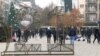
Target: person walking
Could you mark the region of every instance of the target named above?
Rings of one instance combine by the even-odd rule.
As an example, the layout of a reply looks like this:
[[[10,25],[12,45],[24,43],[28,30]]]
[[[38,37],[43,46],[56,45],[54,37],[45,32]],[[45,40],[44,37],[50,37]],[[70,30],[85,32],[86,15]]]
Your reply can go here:
[[[74,40],[76,36],[76,29],[73,27],[72,26],[69,30],[68,36],[69,34],[70,38],[70,43],[73,44],[74,44]]]
[[[98,44],[99,42],[99,36],[100,38],[99,33],[99,29],[98,28],[94,28],[94,33],[93,31],[94,35],[94,37],[93,44],[97,38],[97,40]]]
[[[65,44],[66,34],[66,32],[64,28],[59,28],[58,30],[59,40],[61,45],[64,44]]]
[[[85,29],[83,29],[85,28],[81,29],[81,36],[83,39],[84,42],[85,40]]]
[[[28,40],[29,34],[30,36],[30,31],[26,29],[26,31],[25,29],[23,34],[24,38],[24,41],[27,42]]]
[[[43,32],[44,34],[43,29],[40,29],[39,31],[39,35],[41,39],[43,36]]]
[[[31,34],[34,39],[35,33],[32,29]]]
[[[56,30],[54,29],[53,28],[52,32],[54,40],[54,42],[55,44],[57,39],[56,34]]]
[[[18,42],[22,41],[21,40],[21,30],[19,28],[16,32],[16,34],[18,38]]]
[[[92,29],[91,28],[87,28],[86,33],[86,35],[87,43],[91,43],[91,41]]]
[[[51,35],[52,33],[50,29],[49,28],[46,30],[47,42],[48,43],[50,43]]]
[[[100,28],[97,30],[99,31],[98,38],[98,44],[100,44]]]
[[[13,31],[12,34],[12,41],[15,42],[16,42],[16,31]]]

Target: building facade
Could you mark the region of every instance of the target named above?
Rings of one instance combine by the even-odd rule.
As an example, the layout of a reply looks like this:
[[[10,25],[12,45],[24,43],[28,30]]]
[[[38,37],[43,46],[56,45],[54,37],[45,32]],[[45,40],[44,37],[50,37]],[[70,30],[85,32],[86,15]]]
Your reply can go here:
[[[94,26],[98,24],[99,16],[100,12],[99,14],[99,0],[86,0],[85,3],[86,1],[85,5],[86,3],[85,8],[86,6],[85,13],[85,18],[88,24],[90,25],[94,25]]]
[[[78,0],[79,2],[79,8],[82,18],[84,18],[84,19],[86,23],[86,25],[94,26],[98,25],[98,21],[100,20],[100,0]]]
[[[64,2],[65,12],[71,11],[72,9],[72,0],[64,0]]]
[[[71,10],[74,7],[73,2],[77,2],[78,4],[77,5],[78,7],[77,8],[79,9],[80,12],[80,17],[81,17],[81,19],[83,19],[87,23],[85,25],[90,25],[90,26],[93,26],[94,25],[94,26],[98,24],[98,21],[100,21],[100,0],[71,0],[69,1],[69,0],[65,0],[63,1],[64,2],[64,9],[66,13],[69,10]],[[71,4],[71,5],[70,4]],[[69,5],[70,5],[70,6]]]
[[[85,9],[86,13],[86,21],[94,22],[98,20],[99,18],[99,8],[98,4],[99,6],[98,0],[86,0],[86,11]]]
[[[85,20],[85,11],[86,7],[85,6],[85,0],[77,0],[78,2],[78,8],[80,12],[80,15],[81,19]]]

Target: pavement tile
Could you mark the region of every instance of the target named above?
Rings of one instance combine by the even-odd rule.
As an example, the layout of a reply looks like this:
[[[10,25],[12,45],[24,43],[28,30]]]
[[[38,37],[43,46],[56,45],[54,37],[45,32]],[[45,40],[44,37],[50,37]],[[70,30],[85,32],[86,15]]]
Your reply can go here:
[[[100,56],[100,46],[96,41],[93,45],[93,43],[89,44],[88,45],[86,41],[82,42],[84,41],[75,41],[74,52],[75,50],[75,55],[73,56]],[[34,38],[29,39],[29,42],[28,40],[27,44],[31,44],[36,43],[34,44],[38,43],[36,44],[42,44],[43,47],[41,48],[44,50],[45,50],[47,49],[43,49],[44,48],[48,48],[46,47],[47,41],[46,37],[44,37],[41,39],[37,36],[39,38],[36,38],[32,39]],[[0,53],[5,50],[5,48],[6,44],[4,43],[0,43]],[[11,43],[9,49],[10,50],[12,50],[13,52],[14,48],[14,43]],[[51,40],[52,44],[55,43],[53,41],[53,37]],[[69,43],[71,41],[66,40],[66,43]],[[93,39],[92,38],[92,40],[93,40]]]

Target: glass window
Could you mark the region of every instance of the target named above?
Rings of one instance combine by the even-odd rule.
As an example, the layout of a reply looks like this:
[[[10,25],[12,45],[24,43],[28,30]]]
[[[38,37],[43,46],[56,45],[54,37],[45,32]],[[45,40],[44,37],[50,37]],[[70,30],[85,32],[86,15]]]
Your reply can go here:
[[[90,14],[86,14],[86,18],[88,19],[85,20],[90,21],[92,22],[97,21],[97,14],[93,13],[93,14],[88,13]]]
[[[97,11],[97,5],[95,4],[89,4],[87,7],[87,8],[89,12],[93,12]]]
[[[97,16],[94,14],[90,14],[89,17],[89,21],[93,21],[92,22],[97,20]]]
[[[97,2],[97,0],[87,0],[87,2]]]
[[[84,8],[84,4],[82,4],[81,3],[80,8]]]
[[[84,18],[84,14],[80,14],[80,18]]]

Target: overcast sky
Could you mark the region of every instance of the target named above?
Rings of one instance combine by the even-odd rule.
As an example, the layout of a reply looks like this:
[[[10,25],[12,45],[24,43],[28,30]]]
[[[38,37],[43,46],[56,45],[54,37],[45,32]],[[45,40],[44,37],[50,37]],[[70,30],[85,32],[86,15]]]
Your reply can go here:
[[[60,0],[35,0],[36,4],[43,8],[51,4],[52,3],[54,3],[56,5],[60,5]]]
[[[52,3],[54,3],[56,5],[61,6],[61,2],[60,1],[62,0],[35,0],[36,4],[40,6],[42,8],[43,8],[51,4]],[[78,0],[73,0],[73,5],[75,5],[75,7],[78,7]]]

